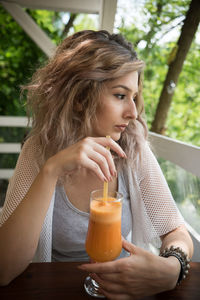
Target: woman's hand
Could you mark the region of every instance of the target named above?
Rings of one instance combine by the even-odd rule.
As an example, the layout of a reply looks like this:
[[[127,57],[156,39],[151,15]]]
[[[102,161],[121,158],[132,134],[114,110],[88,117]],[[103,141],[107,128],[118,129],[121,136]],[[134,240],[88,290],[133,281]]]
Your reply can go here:
[[[80,266],[81,269],[90,272],[91,276],[100,286],[100,292],[104,294],[109,299],[117,300],[139,299],[143,297],[159,293],[163,291],[172,289],[175,287],[180,271],[180,264],[176,258],[174,257],[165,258],[157,256],[124,240],[123,243],[123,248],[130,253],[129,257],[120,259],[112,262],[85,264]]]
[[[87,137],[73,145],[70,146],[63,150],[59,152],[48,160],[46,164],[49,166],[53,173],[57,176],[61,176],[72,173],[80,168],[86,168],[92,171],[103,181],[110,181],[112,176],[116,176],[116,171],[114,163],[112,156],[110,152],[106,147],[108,147],[117,153],[121,157],[126,157],[125,153],[119,145],[115,141],[110,138],[101,137],[97,138]]]

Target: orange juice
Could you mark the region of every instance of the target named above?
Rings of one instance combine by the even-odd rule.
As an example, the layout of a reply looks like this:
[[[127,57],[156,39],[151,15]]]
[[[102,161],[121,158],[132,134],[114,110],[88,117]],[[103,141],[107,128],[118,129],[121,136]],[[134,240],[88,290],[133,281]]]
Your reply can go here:
[[[86,241],[86,250],[91,259],[98,262],[102,262],[114,260],[120,253],[122,248],[121,231],[121,219],[122,203],[116,201],[116,198],[108,197],[106,201],[101,198],[96,199],[91,201],[90,206],[90,217],[87,236]]]

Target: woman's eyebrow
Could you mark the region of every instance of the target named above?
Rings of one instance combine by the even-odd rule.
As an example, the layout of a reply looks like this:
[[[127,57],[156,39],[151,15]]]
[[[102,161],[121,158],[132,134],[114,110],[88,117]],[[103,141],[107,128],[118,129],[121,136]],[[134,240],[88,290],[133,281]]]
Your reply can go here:
[[[124,85],[118,85],[111,87],[114,88],[122,88],[126,90],[131,91],[131,89]]]
[[[123,85],[120,84],[120,85],[113,86],[112,89],[117,88],[122,88],[130,92],[133,92],[132,89],[128,88],[127,86]],[[134,93],[136,94],[139,92],[137,91]]]

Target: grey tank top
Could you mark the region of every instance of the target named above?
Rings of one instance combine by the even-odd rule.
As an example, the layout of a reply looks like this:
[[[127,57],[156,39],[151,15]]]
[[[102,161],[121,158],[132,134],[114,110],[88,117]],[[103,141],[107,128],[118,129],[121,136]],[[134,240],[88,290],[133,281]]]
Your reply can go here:
[[[89,259],[89,258],[85,250],[85,241],[86,237],[89,218],[89,213],[81,211],[72,205],[72,204],[68,199],[63,186],[57,186],[56,191],[54,209],[53,215],[52,250],[52,261],[85,261]],[[130,198],[126,186],[124,179],[123,174],[118,174],[118,191],[123,194],[122,217],[122,236],[126,239],[131,232],[132,226],[132,218],[130,206]],[[130,255],[123,249],[119,257],[120,258]]]

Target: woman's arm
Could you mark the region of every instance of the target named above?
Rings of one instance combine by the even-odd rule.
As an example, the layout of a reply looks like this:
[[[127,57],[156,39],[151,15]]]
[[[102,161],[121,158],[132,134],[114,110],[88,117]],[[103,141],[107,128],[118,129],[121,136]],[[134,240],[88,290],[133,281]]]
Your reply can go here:
[[[123,246],[126,251],[130,252],[130,257],[124,258],[111,262],[104,263],[86,264],[80,266],[80,268],[88,272],[92,273],[92,277],[99,283],[102,293],[109,299],[139,299],[143,297],[155,294],[172,289],[176,286],[180,271],[180,264],[177,258],[172,256],[166,258],[155,255],[126,241],[123,241]],[[191,258],[193,251],[193,245],[190,237],[184,226],[181,226],[162,237],[162,249],[163,249],[172,245],[182,248]]]
[[[188,263],[191,258],[192,258],[193,252],[193,243],[191,238],[185,226],[186,225],[181,225],[176,229],[165,235],[161,237],[162,243],[162,245],[160,251],[162,257],[163,255],[169,264],[173,261],[172,268],[177,276],[174,281],[174,286],[184,278],[183,276],[185,276],[188,268]]]
[[[191,258],[193,254],[193,243],[189,233],[188,232],[185,226],[186,225],[181,225],[176,229],[161,237],[162,243],[162,245],[160,250],[161,252],[165,249],[170,247],[171,246],[179,247],[187,254],[189,258]]]
[[[43,167],[35,179],[27,194],[8,219],[0,228],[0,285],[5,285],[22,272],[23,272],[33,258],[34,254],[36,250],[42,225],[52,197],[57,180],[56,176],[52,176],[47,167]]]

